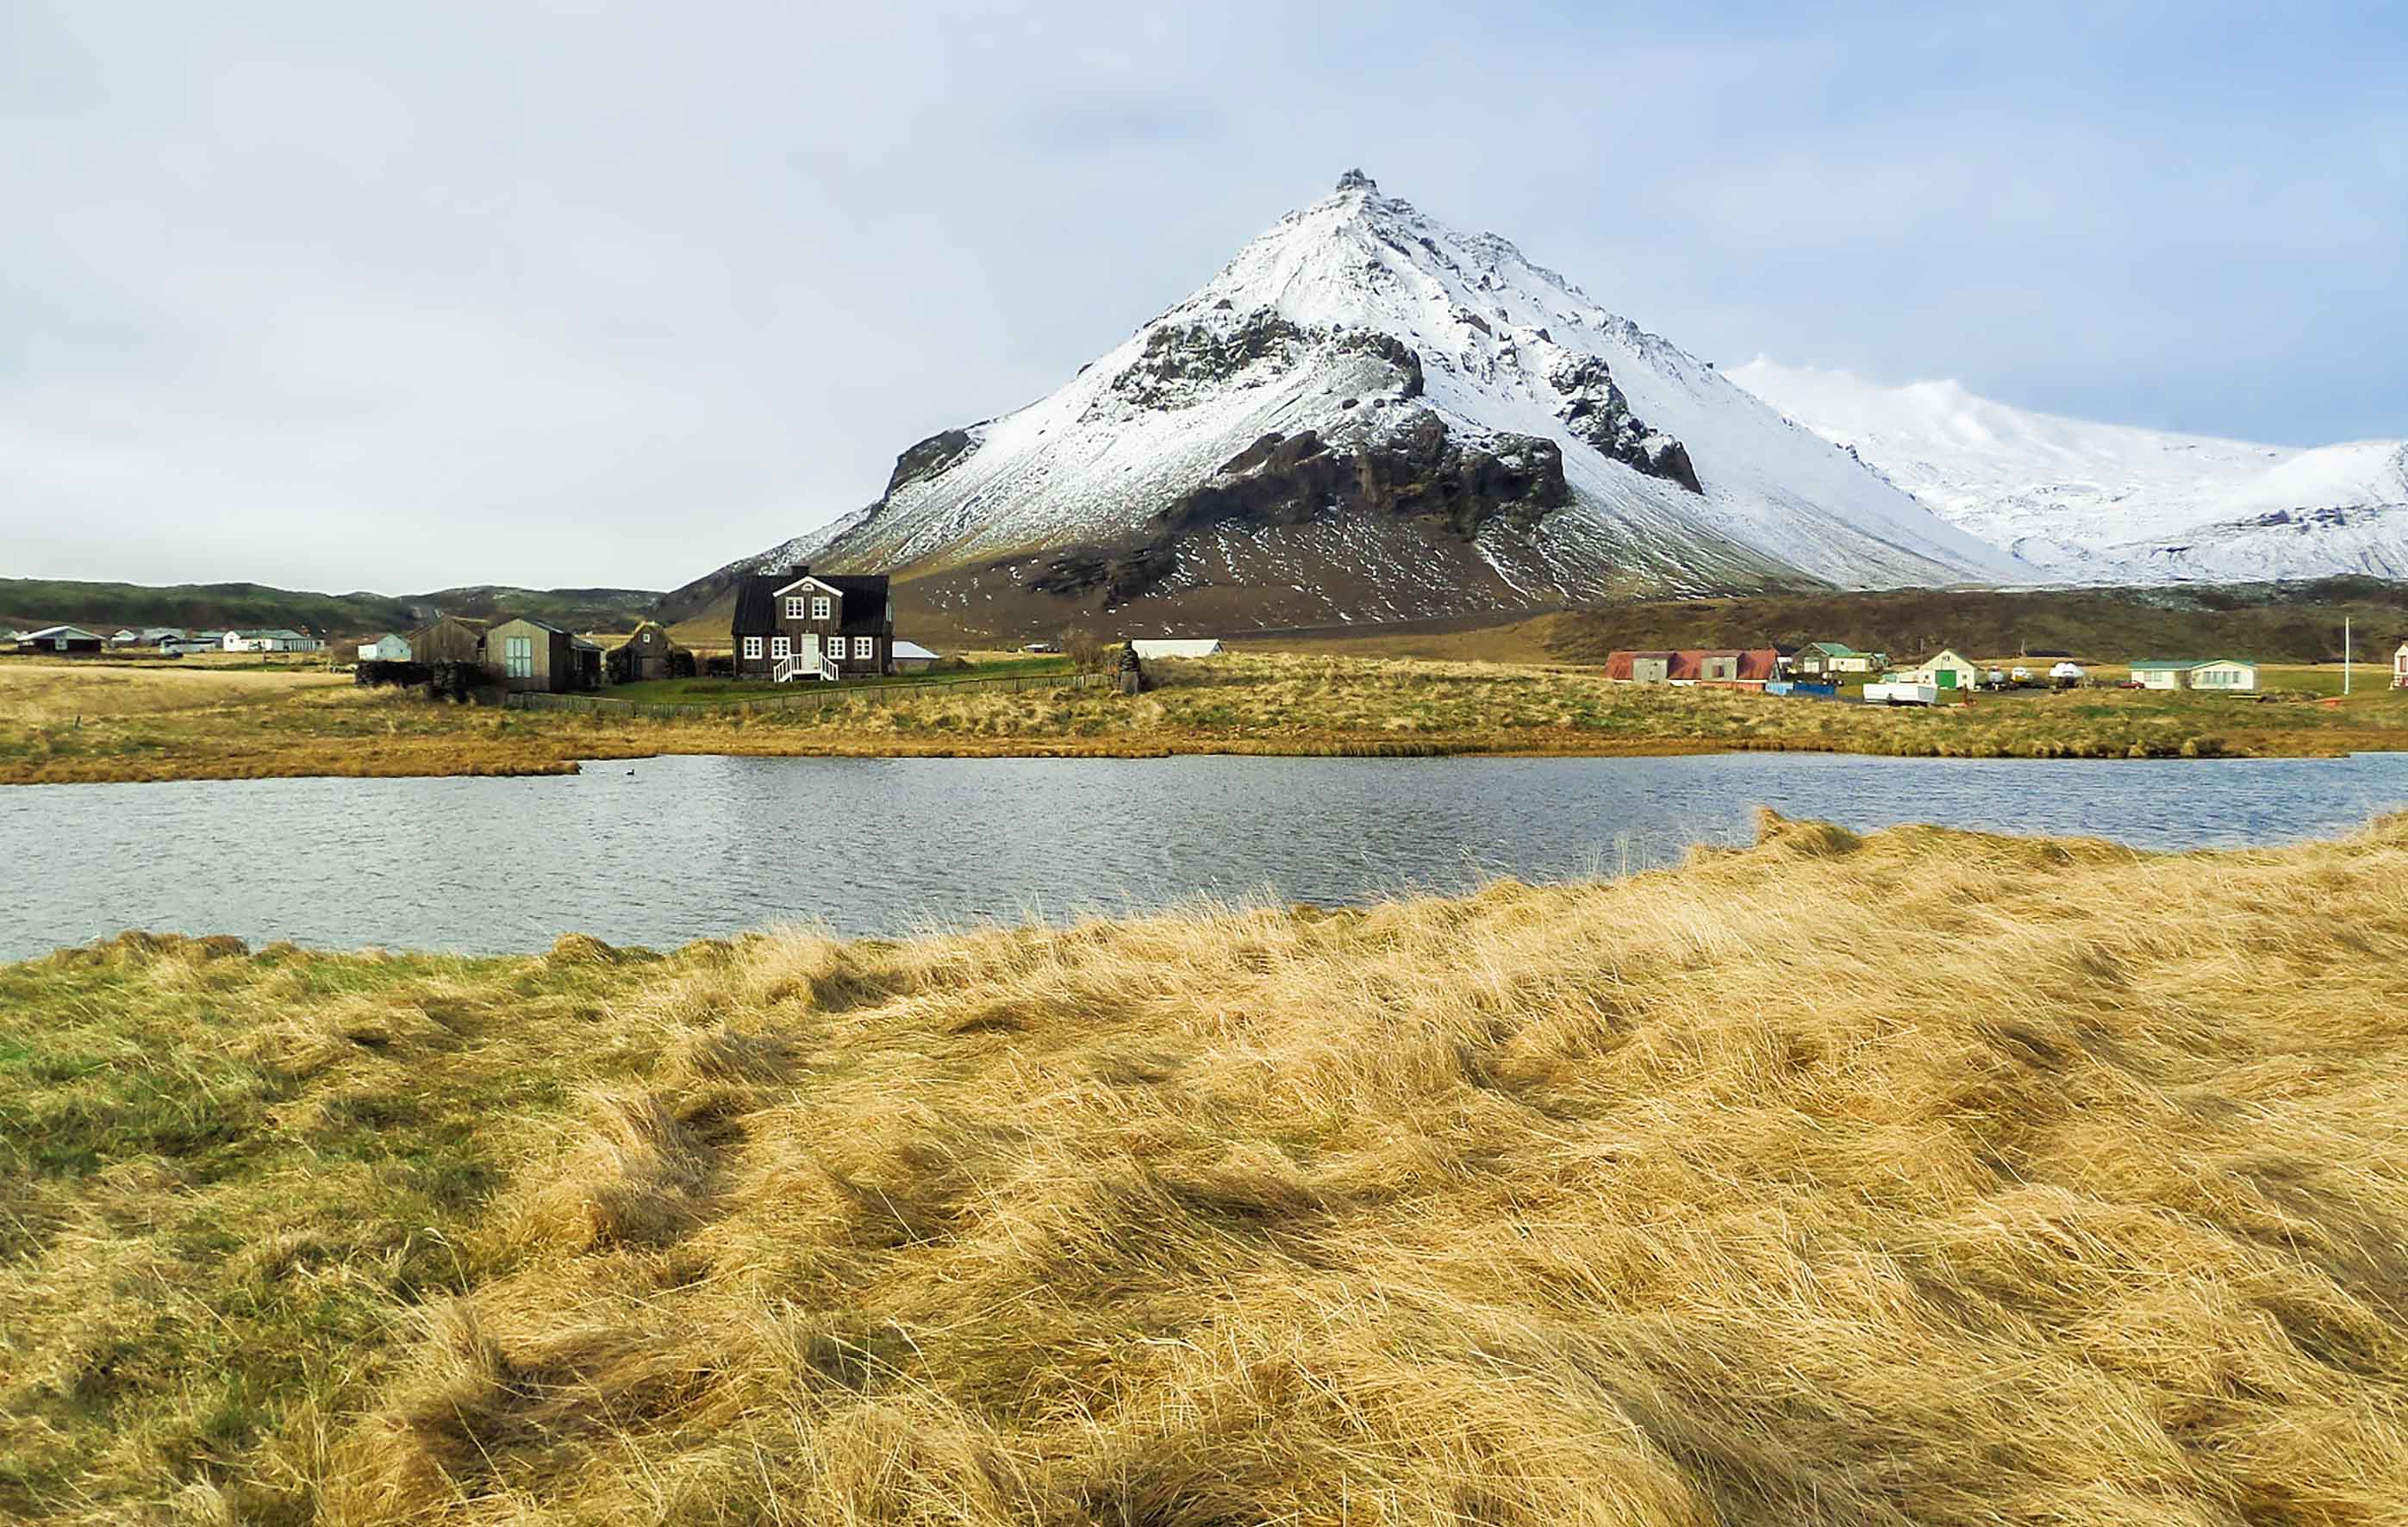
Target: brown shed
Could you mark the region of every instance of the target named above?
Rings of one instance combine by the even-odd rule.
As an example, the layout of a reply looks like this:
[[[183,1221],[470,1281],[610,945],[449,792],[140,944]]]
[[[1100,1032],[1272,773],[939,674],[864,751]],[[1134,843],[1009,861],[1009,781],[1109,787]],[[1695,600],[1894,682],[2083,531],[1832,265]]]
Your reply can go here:
[[[407,634],[411,661],[427,664],[441,663],[478,663],[481,657],[481,645],[486,633],[486,622],[443,614],[425,626]]]
[[[596,643],[544,622],[523,618],[502,621],[485,632],[483,659],[488,671],[497,675],[505,689],[514,692],[577,692],[596,691],[602,687],[602,649]]]

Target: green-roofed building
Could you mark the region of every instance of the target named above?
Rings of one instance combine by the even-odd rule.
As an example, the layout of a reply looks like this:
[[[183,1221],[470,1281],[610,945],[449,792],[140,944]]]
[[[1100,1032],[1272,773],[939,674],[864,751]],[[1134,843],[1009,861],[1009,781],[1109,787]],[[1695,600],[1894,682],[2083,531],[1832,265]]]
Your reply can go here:
[[[1860,651],[1845,644],[1834,642],[1812,642],[1801,647],[1790,664],[1792,673],[1801,678],[1823,678],[1850,674],[1870,675],[1883,672],[1887,666],[1886,653]]]
[[[2200,690],[2219,692],[2249,692],[2258,690],[2258,665],[2252,661],[2229,658],[2189,659],[2142,659],[2129,664],[2131,678],[2144,688],[2158,690]]]

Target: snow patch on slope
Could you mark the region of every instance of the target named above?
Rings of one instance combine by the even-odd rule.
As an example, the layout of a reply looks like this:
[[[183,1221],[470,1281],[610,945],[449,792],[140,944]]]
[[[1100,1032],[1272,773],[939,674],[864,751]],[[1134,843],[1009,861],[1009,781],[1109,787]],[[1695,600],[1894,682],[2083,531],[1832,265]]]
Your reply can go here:
[[[1570,496],[1525,535],[1483,525],[1472,542],[1504,585],[1533,596],[1587,597],[1634,587],[1703,588],[1801,572],[1845,586],[2032,578],[2033,570],[1931,511],[1809,432],[1790,424],[1693,356],[1607,310],[1498,236],[1459,235],[1352,174],[1336,193],[1287,218],[1247,246],[1205,287],[1160,315],[1046,399],[971,428],[975,447],[896,486],[857,523],[816,549],[837,564],[924,576],[1044,549],[1132,542],[1158,533],[1158,520],[1266,436],[1312,434],[1336,450],[1374,452],[1436,417],[1454,445],[1511,454],[1521,437],[1553,442]],[[1404,554],[1381,525],[1332,549],[1366,564]]]
[[[2353,572],[2408,577],[2408,442],[2371,441],[2303,450],[2068,419],[1996,403],[1944,379],[1888,387],[1837,370],[1784,365],[1761,357],[1728,373],[1731,379],[1821,436],[1843,448],[1956,524],[2063,578],[2092,581],[2198,579],[2249,580]]]

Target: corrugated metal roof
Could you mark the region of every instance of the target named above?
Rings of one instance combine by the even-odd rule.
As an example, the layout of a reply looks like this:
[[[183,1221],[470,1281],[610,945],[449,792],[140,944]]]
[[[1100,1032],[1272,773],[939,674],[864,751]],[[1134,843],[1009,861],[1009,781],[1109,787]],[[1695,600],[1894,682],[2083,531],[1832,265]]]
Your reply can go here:
[[[1161,658],[1197,658],[1216,655],[1222,650],[1219,638],[1131,638],[1127,644],[1143,660]]]
[[[1703,664],[1710,659],[1736,659],[1735,682],[1762,682],[1773,678],[1778,671],[1779,654],[1771,648],[1744,649],[1657,649],[1616,650],[1608,654],[1606,674],[1609,678],[1631,678],[1635,672],[1635,662],[1640,659],[1661,660],[1668,664],[1668,680],[1703,680]]]

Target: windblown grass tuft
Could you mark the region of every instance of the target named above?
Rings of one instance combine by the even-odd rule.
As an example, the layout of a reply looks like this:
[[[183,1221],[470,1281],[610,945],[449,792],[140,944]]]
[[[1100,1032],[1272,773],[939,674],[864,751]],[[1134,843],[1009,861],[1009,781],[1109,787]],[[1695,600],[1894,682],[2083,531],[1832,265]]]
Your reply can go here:
[[[801,931],[641,955],[473,961],[243,951],[143,935],[0,970],[0,1091],[8,1216],[0,1222],[0,1511],[41,1519],[397,1522],[2377,1523],[2408,1501],[2408,816],[2330,845],[2181,855],[1908,827],[1866,835],[1767,816],[1756,845],[1627,880],[1325,911],[1254,908],[850,945]]]

